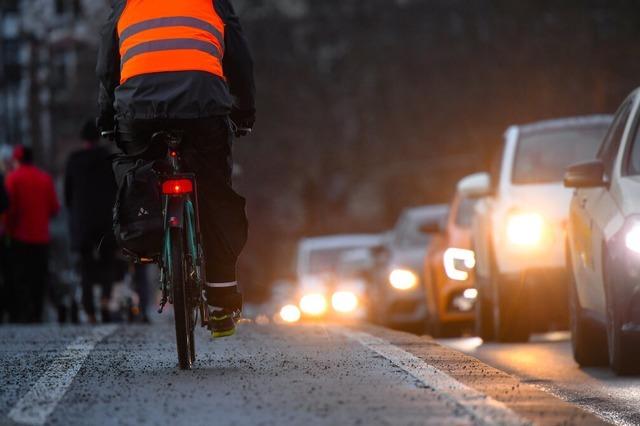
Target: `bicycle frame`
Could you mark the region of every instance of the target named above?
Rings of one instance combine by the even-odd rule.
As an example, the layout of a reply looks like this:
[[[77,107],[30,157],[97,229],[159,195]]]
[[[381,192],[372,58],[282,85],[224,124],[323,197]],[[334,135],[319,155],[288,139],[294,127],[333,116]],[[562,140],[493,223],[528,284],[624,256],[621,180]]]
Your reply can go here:
[[[171,172],[160,175],[160,182],[163,187],[163,211],[165,235],[160,263],[163,306],[167,299],[172,303],[172,288],[168,278],[167,269],[171,263],[168,258],[171,252],[169,233],[170,228],[178,228],[186,243],[184,255],[187,271],[185,284],[188,296],[189,309],[197,307],[200,314],[201,327],[206,327],[209,323],[209,314],[203,293],[205,280],[203,267],[204,259],[201,242],[200,226],[198,212],[197,182],[195,174],[182,172],[180,152],[180,146],[182,135],[168,132],[162,132],[152,137],[164,137],[167,147],[167,161],[171,167]],[[188,191],[176,190],[174,194],[164,190],[165,185],[173,182],[190,182],[190,187]],[[196,317],[193,327],[198,322]]]

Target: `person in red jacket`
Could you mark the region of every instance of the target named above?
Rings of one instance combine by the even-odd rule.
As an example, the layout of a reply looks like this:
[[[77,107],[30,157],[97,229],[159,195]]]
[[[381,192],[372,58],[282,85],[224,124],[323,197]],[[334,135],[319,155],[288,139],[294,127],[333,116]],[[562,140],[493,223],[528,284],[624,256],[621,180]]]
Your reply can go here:
[[[59,204],[51,176],[33,165],[33,154],[31,149],[19,145],[14,151],[14,159],[19,166],[6,177],[6,187],[9,199],[9,206],[6,219],[6,231],[10,239],[10,246],[13,270],[12,295],[10,314],[10,322],[41,322],[46,286],[48,268],[49,220],[59,212]]]

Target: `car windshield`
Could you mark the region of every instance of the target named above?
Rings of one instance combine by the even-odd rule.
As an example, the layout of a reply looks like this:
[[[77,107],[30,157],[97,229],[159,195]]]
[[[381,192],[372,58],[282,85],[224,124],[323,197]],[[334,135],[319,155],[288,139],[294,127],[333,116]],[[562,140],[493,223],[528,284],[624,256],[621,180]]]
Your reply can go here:
[[[460,202],[455,220],[456,225],[460,227],[467,228],[471,225],[471,221],[473,216],[475,205],[478,199],[461,198]]]
[[[565,168],[572,164],[595,158],[599,146],[604,137],[607,130],[606,125],[572,128],[528,134],[519,138],[512,176],[512,183],[517,184],[530,184],[559,182],[563,179]]]
[[[341,248],[322,249],[314,250],[309,253],[309,261],[307,274],[323,274],[336,273],[339,267],[342,256],[346,251],[353,250],[354,247],[339,247]]]
[[[629,156],[627,164],[627,173],[630,175],[640,175],[640,129],[636,129],[636,133],[633,142]]]

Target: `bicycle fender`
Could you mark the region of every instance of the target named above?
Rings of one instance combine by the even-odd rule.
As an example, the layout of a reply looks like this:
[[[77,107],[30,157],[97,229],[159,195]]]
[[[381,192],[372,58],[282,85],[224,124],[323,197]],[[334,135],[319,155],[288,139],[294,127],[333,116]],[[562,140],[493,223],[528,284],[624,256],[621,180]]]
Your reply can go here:
[[[168,197],[167,203],[166,218],[166,228],[184,228],[185,224],[184,222],[185,213],[184,215],[185,203],[183,197]]]

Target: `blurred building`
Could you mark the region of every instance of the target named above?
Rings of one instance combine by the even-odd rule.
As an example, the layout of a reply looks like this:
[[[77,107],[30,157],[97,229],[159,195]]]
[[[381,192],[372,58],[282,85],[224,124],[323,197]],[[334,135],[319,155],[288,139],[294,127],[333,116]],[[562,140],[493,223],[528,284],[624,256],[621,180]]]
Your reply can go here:
[[[0,5],[0,145],[20,143],[33,146],[37,157],[43,165],[55,171],[60,169],[67,152],[68,141],[76,137],[78,123],[95,111],[95,52],[99,30],[97,22],[101,21],[108,3],[104,0],[1,0]]]

